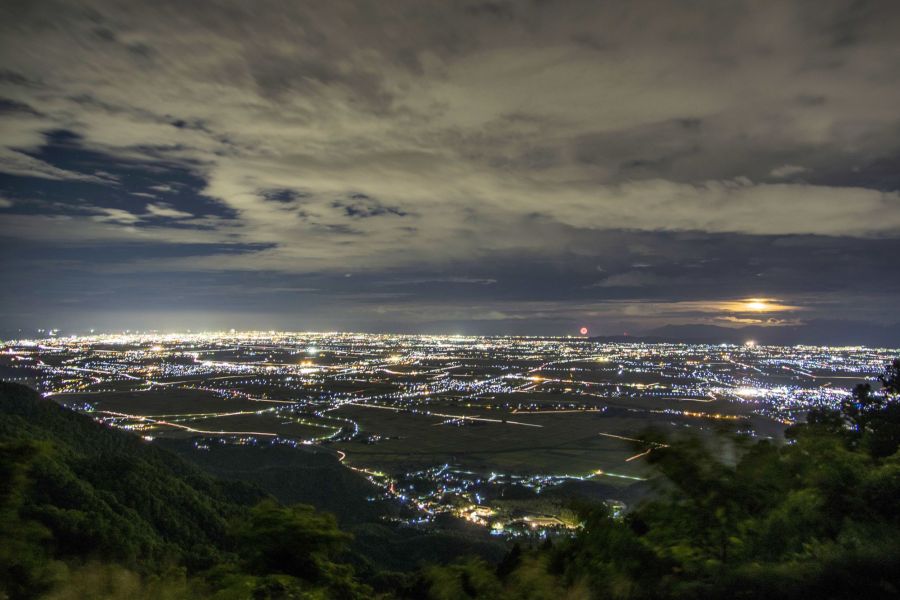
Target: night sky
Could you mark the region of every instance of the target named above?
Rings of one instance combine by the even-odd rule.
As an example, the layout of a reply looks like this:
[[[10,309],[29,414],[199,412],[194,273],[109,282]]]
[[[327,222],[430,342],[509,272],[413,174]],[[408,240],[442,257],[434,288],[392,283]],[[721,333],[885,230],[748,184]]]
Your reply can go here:
[[[586,325],[592,335],[646,334],[668,325],[765,326],[824,334],[833,328],[878,327],[900,319],[900,2],[695,2],[439,1],[323,2],[49,1],[3,1],[0,19],[0,328],[200,330],[213,328],[471,333],[573,334]]]

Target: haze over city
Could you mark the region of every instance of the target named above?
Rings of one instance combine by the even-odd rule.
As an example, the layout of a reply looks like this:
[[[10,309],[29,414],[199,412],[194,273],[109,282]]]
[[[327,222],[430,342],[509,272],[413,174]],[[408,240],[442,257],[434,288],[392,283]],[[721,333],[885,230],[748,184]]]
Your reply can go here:
[[[763,335],[756,329],[734,335],[697,326],[766,327],[777,343],[851,343],[886,345],[895,338],[900,246],[900,9],[892,2],[638,2],[442,2],[216,3],[216,10],[185,2],[5,2],[0,9],[0,276],[0,329],[34,336],[34,330],[261,330],[576,335],[583,326],[594,336],[647,335],[737,341]]]

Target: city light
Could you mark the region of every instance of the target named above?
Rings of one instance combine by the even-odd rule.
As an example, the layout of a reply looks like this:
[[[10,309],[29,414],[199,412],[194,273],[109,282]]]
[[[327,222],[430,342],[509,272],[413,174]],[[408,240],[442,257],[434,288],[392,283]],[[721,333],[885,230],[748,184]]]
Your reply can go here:
[[[750,340],[741,345],[610,343],[577,338],[497,337],[227,331],[206,333],[160,334],[134,332],[7,341],[0,348],[0,364],[12,373],[11,380],[28,383],[52,399],[108,425],[137,433],[149,444],[168,437],[191,436],[196,450],[206,452],[222,444],[295,447],[324,453],[378,487],[381,500],[399,503],[415,511],[408,525],[427,523],[446,512],[505,537],[577,528],[558,506],[555,514],[511,508],[499,500],[508,491],[540,497],[565,482],[642,481],[648,476],[646,460],[663,446],[641,439],[640,432],[648,423],[671,430],[708,430],[713,423],[728,424],[744,436],[779,437],[786,425],[802,419],[810,408],[840,406],[855,384],[875,376],[892,353],[879,349],[759,346]],[[515,466],[516,448],[541,449],[569,458],[545,459],[540,468]],[[769,300],[752,299],[745,305],[767,311]],[[388,456],[406,457],[399,464]]]

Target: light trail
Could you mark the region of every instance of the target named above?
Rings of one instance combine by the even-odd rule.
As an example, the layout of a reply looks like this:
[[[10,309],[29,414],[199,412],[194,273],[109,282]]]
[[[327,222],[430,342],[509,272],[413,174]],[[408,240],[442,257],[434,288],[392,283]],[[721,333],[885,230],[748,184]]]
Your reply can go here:
[[[534,415],[551,414],[574,413],[605,412],[605,410],[601,408],[587,408],[583,409],[553,409],[545,410],[539,409],[533,410],[513,409],[510,414],[525,414]]]
[[[543,427],[543,425],[508,420],[479,417],[475,417],[464,415],[457,415],[433,412],[429,411],[421,411],[413,409],[383,406],[384,405],[368,404],[353,402],[345,402],[344,405],[349,405],[370,408],[374,408],[414,414],[419,414],[427,416],[434,416],[444,418],[489,422],[534,427]]]
[[[95,373],[100,373],[106,375],[120,376],[129,379],[133,380],[144,381],[140,378],[126,373],[120,372],[109,371],[98,369],[93,369],[78,367],[67,366],[65,367],[60,367],[64,370],[69,370],[82,372]]]
[[[202,430],[164,420],[158,420],[148,417],[112,411],[100,410],[94,412],[116,416],[123,418],[128,418],[144,422],[169,426],[195,433],[199,433],[209,435],[226,435],[249,436],[259,436],[280,437],[279,434],[268,432],[236,431],[216,431]]]
[[[645,443],[645,440],[623,436],[615,434],[606,433],[601,431],[598,435],[617,439],[621,440],[637,442]]]
[[[646,481],[646,478],[615,473],[608,472],[601,470],[599,470],[587,478],[595,476],[603,476],[612,477],[631,480],[638,481]]]
[[[645,451],[625,459],[625,462],[629,462],[647,455],[651,453],[654,448],[651,447]]]
[[[626,459],[626,462],[633,460],[647,454],[654,449],[669,447],[665,444],[618,435],[601,432],[598,435],[621,440],[646,444],[650,446],[648,450],[639,454]]]
[[[274,411],[274,409],[266,409],[261,411],[241,411],[225,413],[179,413],[142,415],[148,418],[152,418],[156,419],[161,418],[210,418],[234,416],[245,415],[256,415]]]

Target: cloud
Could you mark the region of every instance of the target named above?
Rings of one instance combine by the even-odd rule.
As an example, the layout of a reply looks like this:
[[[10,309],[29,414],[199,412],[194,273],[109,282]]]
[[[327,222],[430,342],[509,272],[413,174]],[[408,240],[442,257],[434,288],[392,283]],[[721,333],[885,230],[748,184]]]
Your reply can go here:
[[[93,215],[92,219],[99,222],[120,225],[134,225],[140,221],[140,217],[128,211],[114,208],[97,208],[99,214]]]
[[[613,187],[598,189],[593,199],[564,196],[550,216],[570,225],[601,229],[613,227],[632,229],[721,232],[735,232],[762,235],[810,234],[844,236],[862,236],[882,233],[896,235],[900,230],[900,193],[857,188],[845,188],[799,184],[755,184],[744,177],[733,180],[704,182],[696,184],[683,184],[660,180],[632,182]]]
[[[86,215],[42,215],[4,214],[4,235],[18,239],[56,245],[100,245],[113,242],[174,245],[203,244],[213,245],[237,243],[228,233],[227,225],[218,225],[202,228],[180,228],[160,226],[152,227],[144,226],[138,227],[143,221],[142,216],[122,209],[91,207],[85,207]],[[222,253],[221,260],[227,260],[228,254]]]
[[[501,294],[510,301],[569,289],[558,282],[571,276],[573,290],[615,299],[706,288],[719,277],[834,293],[837,279],[853,272],[840,253],[852,245],[854,261],[878,262],[883,242],[900,236],[900,181],[896,177],[900,145],[900,97],[895,60],[900,11],[892,6],[852,15],[843,1],[765,3],[737,2],[724,11],[716,2],[694,2],[688,9],[653,0],[621,4],[573,0],[564,10],[552,3],[460,4],[421,0],[392,3],[283,4],[264,10],[228,0],[216,11],[169,0],[147,3],[43,1],[0,9],[0,49],[9,65],[0,83],[0,161],[5,194],[16,201],[0,225],[2,236],[52,245],[126,244],[174,248],[195,244],[212,249],[200,257],[174,251],[131,262],[138,271],[310,274],[395,274],[397,281],[447,283],[496,282],[482,285],[438,286]],[[80,210],[25,202],[35,188],[82,203]],[[507,270],[525,265],[542,275],[542,281],[507,290]],[[109,165],[123,162],[144,170],[123,176]],[[830,238],[785,250],[786,239]],[[508,313],[492,304],[482,314]],[[191,186],[170,174],[189,174]],[[653,264],[641,274],[630,265]],[[235,255],[230,246],[254,248]]]
[[[343,199],[332,201],[332,207],[340,210],[347,216],[355,219],[382,216],[397,216],[402,217],[407,216],[408,213],[398,207],[386,206],[380,202],[363,194],[354,194],[348,199]]]
[[[678,278],[658,275],[652,273],[637,271],[628,272],[612,275],[601,281],[590,284],[585,288],[614,288],[619,287],[632,288],[634,287],[639,288],[663,285],[671,285],[679,282]]]
[[[10,148],[0,148],[0,172],[23,177],[56,180],[66,180],[110,184],[115,182],[108,178],[100,176],[81,173],[59,168],[21,152]]]
[[[447,277],[429,277],[409,279],[405,279],[401,278],[387,281],[378,282],[378,285],[389,286],[399,286],[416,285],[440,283],[468,285],[493,285],[497,283],[497,279],[488,278],[449,276]]]
[[[183,219],[195,217],[192,213],[178,210],[170,204],[164,203],[148,203],[146,207],[147,214],[157,217],[161,217],[173,219]]]
[[[804,167],[796,165],[785,164],[772,170],[770,173],[771,176],[778,179],[791,177],[791,176],[806,172],[808,170]]]

